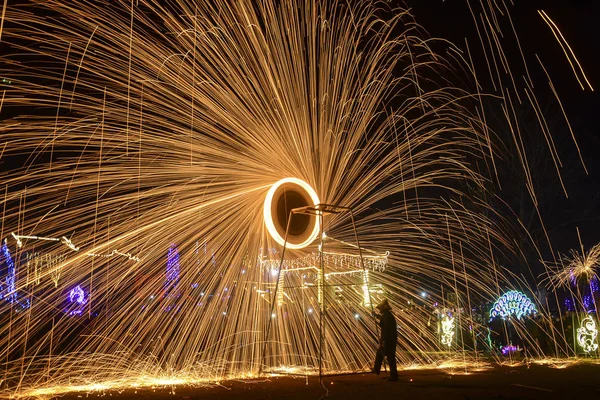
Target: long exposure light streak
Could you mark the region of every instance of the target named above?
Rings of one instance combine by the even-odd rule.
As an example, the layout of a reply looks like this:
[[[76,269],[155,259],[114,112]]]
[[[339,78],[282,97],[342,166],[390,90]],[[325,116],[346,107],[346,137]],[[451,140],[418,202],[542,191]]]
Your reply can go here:
[[[582,89],[585,89],[585,87],[581,80],[579,75],[577,71],[581,74],[581,77],[585,82],[587,86],[591,91],[595,91],[594,90],[583,69],[580,63],[568,42],[566,40],[556,24],[554,22],[547,14],[544,10],[538,10],[539,14],[550,28],[553,34],[557,40],[563,50],[568,61],[578,82]],[[577,66],[577,70],[574,64],[574,62]]]
[[[456,361],[428,320],[433,302],[456,312],[453,350],[459,348],[457,338],[477,324],[463,316],[471,301],[491,302],[500,288],[514,285],[497,260],[502,256],[520,253],[512,234],[521,228],[495,208],[498,156],[512,157],[505,142],[519,145],[517,161],[527,177],[526,191],[538,204],[515,110],[522,97],[529,99],[539,123],[544,124],[532,85],[519,87],[498,37],[503,18],[496,5],[469,2],[487,65],[476,68],[470,50],[427,35],[408,9],[377,1],[225,0],[75,2],[31,0],[20,4],[3,4],[1,72],[12,84],[2,85],[1,160],[16,167],[2,173],[2,210],[3,254],[2,272],[14,269],[14,281],[2,276],[2,295],[20,299],[22,307],[6,301],[0,305],[0,360],[3,397],[48,396],[75,390],[100,390],[147,385],[203,384],[230,378],[255,377],[259,370],[314,373],[322,361],[324,373],[367,371],[378,342],[371,304],[387,297],[404,331],[399,340],[398,360],[407,368],[448,368],[469,363],[466,356]],[[299,220],[309,235],[283,252],[284,237],[265,216],[286,220],[291,207],[287,193],[272,201],[281,182],[295,183],[307,193],[298,193],[307,206],[337,204],[353,211],[310,220]],[[511,137],[504,137],[486,123],[490,104],[502,112]],[[80,313],[74,316],[64,302],[72,296]],[[478,68],[489,72],[492,89],[476,73]],[[551,138],[546,139],[555,163],[560,163]],[[462,351],[481,349],[477,339]],[[487,364],[475,361],[470,366],[483,369]]]

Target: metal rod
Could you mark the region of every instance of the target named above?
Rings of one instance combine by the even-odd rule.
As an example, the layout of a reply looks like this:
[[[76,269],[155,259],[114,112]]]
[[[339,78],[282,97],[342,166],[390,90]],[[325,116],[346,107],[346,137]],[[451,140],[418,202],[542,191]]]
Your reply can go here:
[[[317,289],[321,292],[321,297],[320,324],[320,333],[319,356],[319,382],[322,383],[322,356],[324,341],[324,334],[325,312],[325,297],[324,284],[325,276],[324,272],[323,253],[323,213],[321,212],[318,216],[320,220],[320,244],[319,248],[320,262],[320,288]]]
[[[266,332],[265,337],[265,341],[263,347],[262,358],[261,362],[259,366],[259,370],[258,375],[260,376],[262,372],[264,361],[265,363],[267,345],[271,327],[272,321],[272,316],[276,300],[277,292],[279,288],[279,278],[283,264],[285,252],[287,247],[287,243],[288,233],[291,221],[293,214],[293,210],[291,210],[289,216],[287,223],[286,230],[282,252],[281,259],[278,271],[277,278],[275,286],[275,290],[271,302],[271,310],[268,316],[268,323]]]

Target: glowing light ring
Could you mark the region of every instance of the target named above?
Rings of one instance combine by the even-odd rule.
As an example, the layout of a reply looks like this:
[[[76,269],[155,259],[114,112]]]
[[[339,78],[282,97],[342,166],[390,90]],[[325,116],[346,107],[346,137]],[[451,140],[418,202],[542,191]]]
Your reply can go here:
[[[505,319],[512,315],[516,316],[519,320],[525,315],[537,313],[537,309],[531,300],[524,294],[518,291],[509,291],[503,295],[495,302],[490,311],[490,320],[497,317]]]
[[[577,342],[583,349],[587,353],[595,351],[598,349],[598,345],[596,341],[598,334],[598,330],[596,324],[594,320],[591,316],[588,316],[582,320],[580,326],[577,330]]]
[[[289,183],[297,185],[304,189],[311,199],[314,206],[320,203],[318,196],[312,187],[304,181],[299,179],[290,177],[282,179],[273,184],[269,190],[266,196],[263,209],[264,213],[264,221],[267,229],[273,239],[279,244],[283,246],[285,242],[285,238],[281,237],[275,226],[271,213],[272,202],[274,195],[279,187],[285,183]],[[298,244],[288,242],[285,247],[292,249],[301,249],[309,245],[315,240],[319,233],[320,228],[319,219],[316,218],[313,230],[306,240]]]

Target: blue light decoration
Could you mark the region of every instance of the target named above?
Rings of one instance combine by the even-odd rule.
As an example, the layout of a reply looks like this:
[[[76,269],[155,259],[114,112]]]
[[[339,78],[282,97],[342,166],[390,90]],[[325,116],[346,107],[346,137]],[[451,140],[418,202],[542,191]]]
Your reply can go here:
[[[513,315],[518,319],[529,314],[535,314],[537,311],[536,307],[526,295],[518,291],[513,290],[502,295],[493,305],[490,311],[490,321],[495,318],[498,317],[505,319]]]
[[[583,304],[586,312],[589,313],[593,312],[595,311],[595,307],[594,300],[591,293],[590,295],[584,295],[583,298]]]
[[[569,298],[565,298],[564,304],[565,306],[565,311],[570,312],[574,312],[575,310],[575,308],[573,300]]]
[[[15,286],[16,275],[16,271],[14,263],[7,245],[6,239],[2,245],[1,251],[2,263],[0,264],[5,264],[7,268],[6,267],[7,274],[2,286],[0,289],[0,298],[4,298],[11,303],[17,302],[16,284]]]
[[[593,293],[600,291],[600,283],[597,276],[595,274],[590,281],[590,291]]]
[[[509,345],[502,347],[501,350],[502,355],[506,356],[513,353],[519,353],[522,349],[518,346],[510,345]]]
[[[69,305],[66,311],[70,316],[80,315],[84,312],[87,301],[87,297],[84,289],[79,285],[77,285],[69,292],[67,297],[67,301]]]
[[[165,297],[172,297],[177,296],[176,289],[178,285],[180,273],[179,256],[178,250],[176,244],[171,244],[169,248],[167,256],[166,271],[166,279],[164,288],[165,290]]]

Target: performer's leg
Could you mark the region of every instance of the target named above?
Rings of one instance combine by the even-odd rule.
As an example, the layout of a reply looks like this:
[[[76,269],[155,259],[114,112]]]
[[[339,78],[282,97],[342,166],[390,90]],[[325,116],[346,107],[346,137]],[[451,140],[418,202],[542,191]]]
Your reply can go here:
[[[376,354],[375,362],[374,367],[372,371],[373,373],[378,374],[380,373],[381,367],[383,360],[383,355],[381,351],[379,349]]]
[[[390,376],[389,379],[392,380],[397,380],[398,378],[397,368],[396,363],[396,357],[395,352],[387,352],[386,354],[386,358],[389,365],[390,372]]]

